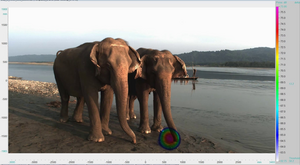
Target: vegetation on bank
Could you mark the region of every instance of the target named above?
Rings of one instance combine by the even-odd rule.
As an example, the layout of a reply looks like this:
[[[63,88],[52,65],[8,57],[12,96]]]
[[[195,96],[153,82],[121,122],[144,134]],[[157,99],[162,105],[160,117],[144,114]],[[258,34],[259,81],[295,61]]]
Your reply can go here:
[[[8,59],[9,62],[53,62],[55,60],[56,56],[57,55],[20,55],[16,56],[9,56]]]
[[[266,66],[271,67],[270,63],[275,63],[275,48],[270,48],[263,47],[259,48],[256,48],[240,50],[231,50],[209,51],[193,51],[188,53],[178,54],[177,56],[181,58],[186,64],[187,65],[193,66],[197,65],[212,66],[230,66],[243,67],[241,66],[250,67],[261,67]],[[230,62],[234,62],[235,63],[230,63]]]

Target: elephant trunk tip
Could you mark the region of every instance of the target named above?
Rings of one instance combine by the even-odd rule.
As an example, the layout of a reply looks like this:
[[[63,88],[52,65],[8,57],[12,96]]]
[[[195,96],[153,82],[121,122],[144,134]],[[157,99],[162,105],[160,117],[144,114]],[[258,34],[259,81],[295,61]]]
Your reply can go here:
[[[133,144],[136,144],[136,139],[135,137],[132,141]]]

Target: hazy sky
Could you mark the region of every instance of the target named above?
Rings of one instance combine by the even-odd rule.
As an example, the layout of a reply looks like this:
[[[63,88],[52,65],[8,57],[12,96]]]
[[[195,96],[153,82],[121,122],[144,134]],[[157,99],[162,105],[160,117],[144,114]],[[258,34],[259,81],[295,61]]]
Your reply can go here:
[[[127,40],[132,47],[136,49],[140,47],[159,49],[168,49],[174,54],[195,51],[202,51],[228,49],[232,50],[256,47],[275,47],[275,9],[271,7],[269,8],[10,8],[9,13],[9,56],[29,54],[54,54],[59,50],[77,46],[85,42],[100,41],[106,37],[121,38]]]

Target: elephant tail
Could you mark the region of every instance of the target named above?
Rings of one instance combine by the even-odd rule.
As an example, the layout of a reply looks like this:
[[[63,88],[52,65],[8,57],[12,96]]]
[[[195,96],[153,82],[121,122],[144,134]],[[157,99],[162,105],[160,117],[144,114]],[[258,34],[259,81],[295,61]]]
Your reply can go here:
[[[56,53],[56,57],[57,56],[62,52],[64,51],[60,50]]]

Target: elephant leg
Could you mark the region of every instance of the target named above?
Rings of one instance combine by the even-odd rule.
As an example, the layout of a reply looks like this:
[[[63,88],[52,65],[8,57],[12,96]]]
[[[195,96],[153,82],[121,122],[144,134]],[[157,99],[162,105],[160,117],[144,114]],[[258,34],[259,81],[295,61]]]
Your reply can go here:
[[[154,97],[153,101],[154,107],[154,113],[153,124],[151,128],[154,131],[160,132],[163,128],[161,125],[161,119],[162,109],[160,100],[158,95],[157,92],[153,92]]]
[[[102,125],[102,129],[103,133],[107,135],[107,134],[110,135],[112,134],[112,132],[109,128],[109,123],[110,111],[112,106],[113,98],[114,93],[112,88],[109,86],[107,86],[106,90],[102,91],[101,94],[100,114],[100,116]]]
[[[133,95],[129,97],[129,115],[130,119],[136,119],[136,116],[134,112],[134,102],[137,97],[138,96],[133,96]]]
[[[128,120],[132,119],[136,119],[136,116],[134,112],[134,102],[137,97],[132,95],[129,95],[128,98],[127,103],[128,103],[126,111],[126,119]]]
[[[61,98],[61,107],[60,118],[60,122],[67,122],[68,120],[68,106],[70,95],[65,90],[59,82],[58,80],[57,84],[58,88]]]
[[[149,119],[148,110],[148,106],[149,90],[146,89],[144,84],[141,89],[142,90],[137,90],[138,99],[140,107],[140,122],[139,131],[146,134],[151,133],[151,130],[149,126]]]
[[[89,134],[88,139],[89,140],[96,142],[101,142],[105,140],[105,139],[102,133],[102,129],[100,119],[98,104],[98,90],[90,88],[86,89],[83,89],[84,99],[87,105],[88,109],[89,116],[90,122],[90,130]],[[89,86],[87,85],[83,85],[83,87],[85,86]]]
[[[79,123],[83,122],[82,116],[83,112],[84,102],[84,97],[77,97],[77,102],[76,107],[75,109],[72,117],[73,121],[75,121]]]

